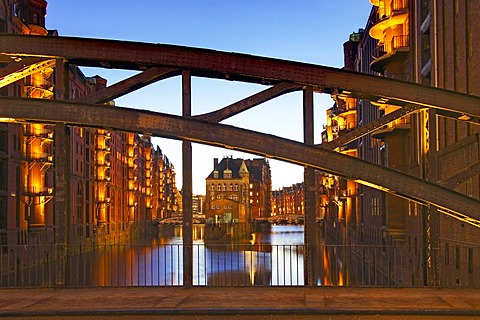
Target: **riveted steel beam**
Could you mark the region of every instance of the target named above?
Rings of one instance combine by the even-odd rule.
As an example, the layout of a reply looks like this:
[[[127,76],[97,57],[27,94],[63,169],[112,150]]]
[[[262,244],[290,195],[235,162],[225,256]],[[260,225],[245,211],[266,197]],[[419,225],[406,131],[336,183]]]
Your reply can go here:
[[[163,66],[191,70],[193,76],[198,76],[267,84],[275,84],[284,81],[311,86],[316,90],[327,92],[336,91],[346,95],[353,94],[358,97],[394,105],[416,104],[423,107],[434,108],[450,112],[459,120],[472,121],[480,121],[480,97],[465,94],[403,81],[317,65],[249,55],[170,45],[110,40],[63,37],[49,37],[26,35],[2,34],[0,38],[0,55],[11,57],[28,56],[61,57],[81,66],[143,70],[153,66]]]
[[[298,90],[300,90],[303,86],[286,82],[282,82],[269,88],[232,104],[221,109],[208,113],[200,115],[194,117],[200,120],[204,120],[214,122],[219,122],[240,113],[272,99],[284,94]]]
[[[70,233],[70,204],[71,190],[70,185],[71,181],[70,168],[70,128],[63,123],[60,123],[55,126],[54,131],[55,146],[54,150],[55,168],[55,196],[54,198],[55,204],[54,208],[55,212],[55,242],[56,240],[55,252],[57,267],[56,278],[55,282],[57,286],[64,286],[69,285],[70,271],[69,237]],[[55,98],[60,100],[68,99],[69,89],[69,66],[68,62],[58,58],[55,62]]]
[[[182,189],[183,225],[183,284],[186,288],[193,286],[193,212],[192,201],[193,191],[192,183],[193,179],[192,172],[192,149],[191,142],[185,139],[182,143],[182,176],[183,180]],[[182,73],[182,113],[183,117],[191,117],[191,75],[189,71],[184,70]]]
[[[177,69],[156,67],[152,67],[147,70],[112,85],[106,88],[101,89],[84,96],[80,96],[72,101],[84,103],[105,103],[144,87],[155,82],[174,76],[179,75],[181,71]]]
[[[315,178],[315,168],[308,166],[304,167],[304,214],[305,218],[304,229],[304,242],[305,246],[304,261],[304,271],[305,277],[304,281],[306,286],[316,286],[318,277],[316,273],[316,266],[317,262],[316,253],[316,206],[317,208],[315,193],[316,189]],[[313,146],[314,142],[314,110],[313,87],[306,87],[303,91],[303,120],[304,144],[308,146]]]
[[[350,156],[267,134],[260,133],[235,127],[166,114],[119,107],[114,108],[100,105],[90,105],[59,101],[0,97],[0,117],[19,119],[26,121],[69,124],[69,125],[98,127],[149,134],[162,137],[187,140],[204,144],[218,146],[255,154],[299,165],[312,167],[333,174],[424,204],[437,206],[444,213],[449,214],[463,221],[480,227],[480,201],[430,182]]]

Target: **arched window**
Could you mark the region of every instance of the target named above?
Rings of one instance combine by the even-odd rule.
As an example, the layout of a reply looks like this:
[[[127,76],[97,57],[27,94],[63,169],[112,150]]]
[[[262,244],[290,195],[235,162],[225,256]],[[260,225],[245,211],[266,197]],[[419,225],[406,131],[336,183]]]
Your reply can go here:
[[[213,184],[211,184],[210,189],[212,191],[216,190],[215,189],[215,185]]]
[[[230,184],[229,189],[229,191],[233,191],[233,184]]]
[[[238,185],[239,184],[235,184],[234,187],[234,191],[238,191],[239,190]]]
[[[218,184],[217,187],[217,191],[221,191],[221,184]]]
[[[227,186],[225,183],[223,186],[223,191],[227,191]]]

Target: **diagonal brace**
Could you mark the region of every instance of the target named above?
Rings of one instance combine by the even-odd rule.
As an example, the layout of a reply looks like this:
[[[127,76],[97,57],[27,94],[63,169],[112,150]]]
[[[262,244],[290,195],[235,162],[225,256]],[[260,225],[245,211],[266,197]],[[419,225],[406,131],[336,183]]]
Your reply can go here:
[[[200,120],[204,120],[212,122],[219,122],[240,113],[272,99],[284,94],[298,90],[299,90],[303,87],[300,85],[287,82],[281,82],[281,83],[241,100],[223,108],[206,114],[198,115],[193,118]]]
[[[179,69],[157,67],[153,67],[141,73],[135,75],[110,86],[91,93],[91,94],[72,99],[72,101],[84,103],[103,103],[114,100],[114,99],[132,92],[160,80],[181,74]]]

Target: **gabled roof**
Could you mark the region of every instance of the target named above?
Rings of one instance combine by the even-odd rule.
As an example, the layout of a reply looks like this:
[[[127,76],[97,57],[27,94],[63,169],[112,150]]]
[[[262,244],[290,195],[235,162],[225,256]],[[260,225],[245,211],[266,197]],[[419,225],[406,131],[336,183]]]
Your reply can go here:
[[[231,170],[232,175],[232,179],[241,179],[240,172],[249,173],[250,179],[262,181],[262,169],[264,165],[268,166],[268,170],[270,170],[269,166],[268,161],[262,158],[252,159],[244,159],[229,157],[225,157],[219,162],[214,162],[214,168],[206,179],[214,179],[214,172],[217,171],[219,179],[224,179],[223,174],[225,170]]]

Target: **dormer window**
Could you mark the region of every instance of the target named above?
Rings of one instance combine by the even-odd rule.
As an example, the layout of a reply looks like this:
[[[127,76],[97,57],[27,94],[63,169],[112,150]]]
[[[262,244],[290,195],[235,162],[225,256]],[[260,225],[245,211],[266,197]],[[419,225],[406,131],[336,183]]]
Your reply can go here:
[[[218,179],[218,172],[216,169],[213,173],[213,177]]]
[[[226,178],[232,178],[232,171],[227,168],[227,170],[226,168],[223,172],[223,177]]]

